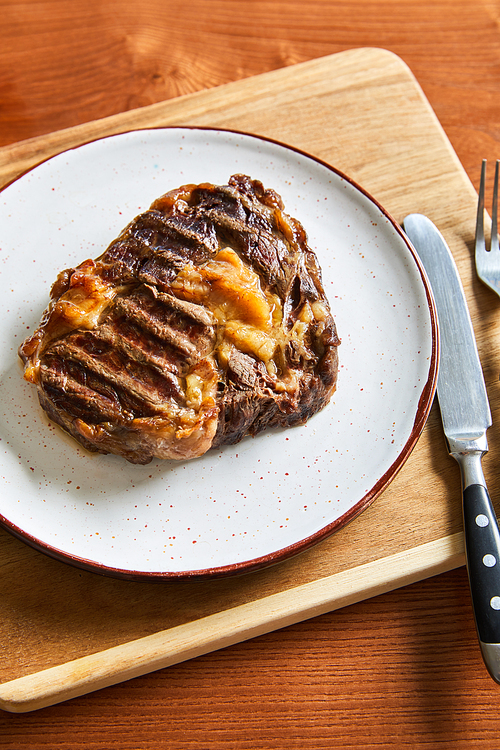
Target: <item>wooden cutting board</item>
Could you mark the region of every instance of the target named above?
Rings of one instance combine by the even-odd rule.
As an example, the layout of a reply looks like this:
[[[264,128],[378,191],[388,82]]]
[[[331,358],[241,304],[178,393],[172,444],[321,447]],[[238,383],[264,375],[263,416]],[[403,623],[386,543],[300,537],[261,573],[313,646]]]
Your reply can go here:
[[[437,409],[435,405],[423,434],[402,471],[371,507],[344,529],[312,549],[277,566],[240,577],[204,582],[139,583],[112,579],[78,570],[42,555],[0,530],[0,644],[0,708],[17,712],[33,710],[200,655],[450,569],[463,564],[459,470],[446,451]],[[494,425],[489,434],[490,454],[483,466],[493,497],[500,495],[499,420],[500,317],[497,297],[475,280],[471,251],[475,224],[476,194],[421,89],[406,65],[391,52],[360,48],[130,112],[0,149],[0,184],[4,184],[43,159],[82,142],[125,130],[168,125],[224,127],[268,136],[304,150],[336,166],[369,191],[399,222],[410,212],[425,212],[442,230],[456,258],[467,294],[492,407]]]

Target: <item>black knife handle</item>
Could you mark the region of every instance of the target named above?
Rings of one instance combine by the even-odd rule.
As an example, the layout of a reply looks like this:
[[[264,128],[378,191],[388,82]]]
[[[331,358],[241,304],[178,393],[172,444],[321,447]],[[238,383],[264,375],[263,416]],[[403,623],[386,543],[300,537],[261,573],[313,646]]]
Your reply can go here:
[[[479,484],[473,484],[465,488],[463,495],[463,511],[466,557],[474,614],[479,637],[482,642],[488,644],[500,644],[500,533],[495,513],[486,488]]]

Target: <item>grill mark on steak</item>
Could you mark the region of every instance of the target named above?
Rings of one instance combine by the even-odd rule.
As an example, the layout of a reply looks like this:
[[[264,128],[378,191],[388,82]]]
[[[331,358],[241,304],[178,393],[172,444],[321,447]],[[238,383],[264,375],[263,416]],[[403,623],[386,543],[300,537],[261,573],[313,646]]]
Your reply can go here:
[[[167,371],[179,376],[183,363],[179,358],[179,353],[165,342],[137,326],[134,322],[123,316],[117,316],[112,319],[112,324],[104,323],[94,333],[95,337],[120,350],[125,358],[130,358],[154,368],[160,373]]]
[[[157,370],[149,367],[131,358],[126,358],[117,348],[103,347],[95,348],[92,333],[71,335],[66,341],[55,344],[50,351],[63,362],[70,362],[79,365],[85,373],[90,373],[98,380],[110,384],[115,388],[124,392],[130,397],[136,401],[140,409],[144,403],[151,412],[163,412],[165,400],[173,398],[182,398],[182,391],[179,386],[177,378],[167,371],[164,376],[160,375]]]
[[[118,453],[134,463],[146,463],[153,458],[192,458],[213,447],[233,443],[274,426],[288,427],[301,424],[327,404],[336,387],[339,339],[323,289],[319,265],[300,223],[285,214],[280,196],[245,175],[234,175],[224,187],[209,184],[182,186],[158,198],[147,211],[135,218],[98,258],[62,272],[52,288],[50,304],[37,330],[20,348],[26,379],[37,384],[40,402],[51,418],[89,450]],[[249,295],[249,283],[260,288],[258,300]],[[241,263],[255,275],[238,276]]]
[[[214,228],[203,219],[186,220],[179,216],[174,219],[169,219],[156,210],[149,210],[137,217],[99,259],[104,269],[103,275],[105,279],[114,283],[125,283],[139,279],[146,282],[167,284],[175,278],[176,274],[185,264],[187,258],[198,264],[216,252],[218,243]]]
[[[46,395],[53,403],[59,409],[74,417],[79,417],[91,423],[95,423],[103,421],[113,421],[119,423],[130,421],[133,417],[131,413],[124,410],[116,394],[105,394],[98,390],[100,384],[86,385],[73,378],[55,371],[44,365],[41,380],[43,389]]]
[[[193,341],[188,332],[178,329],[167,322],[154,315],[153,309],[145,309],[137,300],[128,298],[121,298],[116,300],[115,307],[116,311],[127,319],[132,319],[138,326],[159,339],[164,341],[171,347],[176,349],[191,361],[198,356],[197,341]]]

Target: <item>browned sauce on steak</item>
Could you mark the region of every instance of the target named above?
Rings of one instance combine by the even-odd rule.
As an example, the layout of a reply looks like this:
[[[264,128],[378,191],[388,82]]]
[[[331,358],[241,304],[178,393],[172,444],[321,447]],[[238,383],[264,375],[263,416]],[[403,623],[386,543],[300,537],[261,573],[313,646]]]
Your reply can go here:
[[[244,175],[233,175],[226,186],[186,185],[165,194],[131,222],[101,256],[60,273],[51,290],[51,300],[36,331],[19,347],[27,381],[36,385],[41,405],[50,417],[89,450],[122,455],[131,462],[145,464],[154,458],[187,459],[199,456],[211,448],[236,442],[274,426],[289,427],[301,424],[326,405],[335,391],[338,367],[336,327],[322,285],[320,268],[301,224],[286,214],[279,194]]]

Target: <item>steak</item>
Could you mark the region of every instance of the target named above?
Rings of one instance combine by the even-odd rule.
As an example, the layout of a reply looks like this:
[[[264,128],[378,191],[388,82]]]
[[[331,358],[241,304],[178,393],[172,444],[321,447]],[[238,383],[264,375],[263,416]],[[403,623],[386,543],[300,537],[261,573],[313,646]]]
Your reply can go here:
[[[145,464],[154,458],[191,459],[224,444],[232,444],[273,427],[285,428],[302,424],[327,404],[336,388],[339,338],[322,284],[320,268],[301,224],[286,214],[279,194],[247,176],[236,174],[223,186],[207,184],[181,186],[157,199],[148,210],[136,217],[98,258],[61,272],[52,287],[50,302],[37,329],[19,348],[26,380],[36,386],[41,406],[50,418],[90,451],[119,454],[132,463]]]

